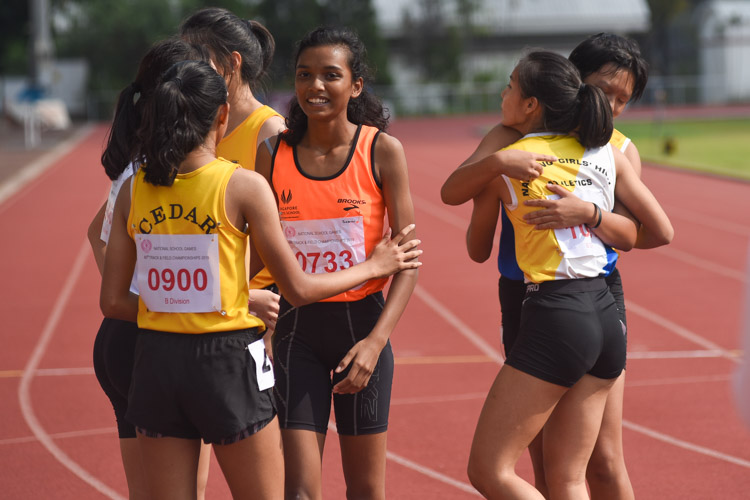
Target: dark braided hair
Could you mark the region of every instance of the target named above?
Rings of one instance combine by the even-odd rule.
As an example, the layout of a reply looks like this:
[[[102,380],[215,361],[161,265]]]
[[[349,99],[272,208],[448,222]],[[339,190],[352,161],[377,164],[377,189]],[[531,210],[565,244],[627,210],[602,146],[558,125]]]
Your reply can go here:
[[[389,116],[380,99],[366,90],[371,78],[370,70],[366,62],[366,48],[357,35],[349,29],[334,27],[320,27],[310,32],[298,42],[296,54],[294,59],[295,65],[303,51],[309,48],[324,46],[341,46],[347,49],[349,56],[347,61],[352,74],[353,81],[361,77],[364,83],[362,91],[358,97],[349,100],[347,110],[347,118],[351,123],[369,125],[385,131],[389,121]],[[299,144],[307,129],[307,117],[294,96],[290,103],[286,124],[288,130],[281,134],[281,139],[291,146]]]

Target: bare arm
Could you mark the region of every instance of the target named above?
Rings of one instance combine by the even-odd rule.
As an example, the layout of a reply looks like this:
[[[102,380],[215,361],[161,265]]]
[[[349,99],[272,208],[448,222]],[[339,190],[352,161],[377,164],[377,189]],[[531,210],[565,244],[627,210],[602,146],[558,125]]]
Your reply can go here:
[[[624,154],[629,161],[636,175],[640,178],[642,174],[642,169],[641,160],[638,149],[632,141],[631,141],[625,149]]]
[[[637,222],[623,214],[622,207],[611,212],[603,210],[600,224],[594,229],[598,222],[598,212],[592,203],[583,200],[562,186],[550,184],[547,189],[561,197],[557,200],[543,199],[525,200],[525,205],[538,207],[540,209],[523,215],[527,223],[534,224],[536,229],[559,229],[584,224],[589,226],[604,243],[620,250],[628,251],[633,248],[637,235]]]
[[[669,244],[674,236],[674,230],[668,217],[654,196],[636,174],[629,162],[621,152],[614,150],[617,172],[617,180],[615,186],[615,197],[640,223],[640,227],[635,245],[638,248],[652,248]]]
[[[87,232],[88,239],[91,246],[95,261],[101,275],[103,271],[106,247],[106,243],[101,240],[101,234],[106,208],[106,201],[101,207],[94,217],[89,226]]]
[[[418,272],[416,268],[402,271],[394,275],[384,307],[373,329],[367,337],[353,346],[337,366],[336,372],[342,372],[347,366],[351,365],[350,371],[345,378],[334,387],[334,393],[355,393],[366,387],[376,365],[381,352],[404,311],[417,282]],[[375,145],[375,167],[382,181],[382,187],[390,225],[392,230],[414,224],[414,210],[410,193],[406,160],[402,144],[396,139],[381,132]],[[412,239],[416,234],[412,231],[406,235],[405,239]]]
[[[521,134],[513,129],[498,124],[489,131],[482,140],[475,151],[450,175],[441,188],[441,197],[443,202],[449,205],[460,205],[475,197],[495,178],[502,174],[515,178],[524,180],[537,178],[543,170],[540,161],[554,161],[556,157],[518,150],[499,150],[510,145],[521,138]]]
[[[499,176],[477,196],[473,200],[473,209],[470,223],[466,235],[466,244],[470,258],[476,262],[485,262],[491,254],[502,203],[500,196],[500,190],[507,190],[503,179]]]
[[[238,216],[249,224],[251,237],[260,257],[269,269],[284,296],[292,305],[299,306],[329,297],[350,289],[369,279],[388,276],[399,271],[418,267],[420,263],[413,260],[422,252],[413,248],[420,242],[413,240],[402,244],[405,235],[414,228],[406,227],[392,239],[384,238],[365,262],[339,272],[312,275],[303,272],[292,252],[281,230],[277,207],[268,183],[257,173],[239,168],[232,176],[227,187],[227,209],[231,220]]]
[[[131,179],[125,182],[119,192],[113,215],[112,227],[105,257],[100,296],[100,307],[104,316],[112,318],[135,322],[137,318],[138,308],[138,297],[130,292],[130,287],[136,263],[136,250],[134,242],[128,234],[126,229],[127,219],[130,208]]]

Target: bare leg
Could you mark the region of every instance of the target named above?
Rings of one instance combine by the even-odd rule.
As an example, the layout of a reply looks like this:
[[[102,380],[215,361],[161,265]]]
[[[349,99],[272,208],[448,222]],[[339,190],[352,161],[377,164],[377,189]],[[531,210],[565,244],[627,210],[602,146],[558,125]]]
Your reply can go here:
[[[138,434],[137,440],[142,462],[146,475],[150,498],[162,500],[180,500],[196,497],[196,478],[200,445],[200,440],[173,438],[169,437],[153,438]]]
[[[197,477],[197,500],[204,500],[207,484],[211,458],[211,445],[201,442],[201,446],[200,450]]]
[[[383,432],[376,434],[353,436],[339,436],[342,458],[343,470],[347,487],[347,500],[385,500],[386,439],[387,433]]]
[[[599,435],[587,468],[586,474],[592,499],[607,500],[634,500],[634,494],[625,464],[622,439],[622,417],[625,380],[625,371],[617,380],[610,391],[607,399]]]
[[[542,499],[542,495],[532,486],[515,473],[515,466],[523,451],[540,431],[567,388],[546,382],[518,370],[508,365],[503,365],[490,390],[479,418],[472,445],[468,469],[468,475],[473,485],[488,499],[505,498]]]
[[[534,486],[545,498],[549,497],[547,486],[544,473],[543,448],[543,430],[533,439],[528,448],[532,464],[534,475]]]
[[[281,433],[283,441],[285,476],[285,498],[296,500],[322,500],[322,459],[325,440],[325,435],[313,431],[294,429],[283,429]]]
[[[615,380],[600,379],[589,375],[584,375],[560,400],[544,427],[544,471],[550,499],[555,500],[588,498],[585,479],[586,468],[598,435],[608,392]]]
[[[122,460],[127,482],[130,500],[144,500],[148,498],[148,489],[145,470],[142,464],[138,443],[136,438],[123,438],[119,440]]]
[[[284,467],[280,433],[277,419],[275,417],[268,425],[258,432],[233,444],[225,445],[213,445],[214,452],[231,491],[233,499],[251,499],[278,500],[283,498],[284,492]]]

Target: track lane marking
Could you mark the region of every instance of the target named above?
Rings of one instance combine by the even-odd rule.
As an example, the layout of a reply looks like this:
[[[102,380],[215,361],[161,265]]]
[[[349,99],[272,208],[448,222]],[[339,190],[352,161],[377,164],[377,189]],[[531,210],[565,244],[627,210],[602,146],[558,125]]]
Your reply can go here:
[[[57,327],[67,304],[73,293],[73,289],[81,274],[90,252],[88,240],[84,240],[83,244],[80,248],[64,284],[51,310],[50,314],[34,349],[23,371],[18,391],[18,397],[21,411],[25,421],[40,444],[61,464],[82,480],[107,497],[114,500],[125,500],[125,498],[84,469],[57,446],[36,417],[31,400],[31,383],[37,371],[38,366]]]
[[[470,494],[481,497],[481,495],[474,487],[467,483],[463,482],[424,466],[418,463],[408,459],[400,455],[387,450],[385,458],[414,471]],[[332,431],[337,432],[337,428],[335,422],[329,420],[328,427]]]

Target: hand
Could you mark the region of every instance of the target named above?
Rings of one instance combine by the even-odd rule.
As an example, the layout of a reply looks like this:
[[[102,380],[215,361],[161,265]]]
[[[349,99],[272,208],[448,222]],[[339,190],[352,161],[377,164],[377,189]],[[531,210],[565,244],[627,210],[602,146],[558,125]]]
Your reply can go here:
[[[377,364],[383,345],[368,337],[360,341],[353,346],[339,363],[335,370],[335,373],[341,373],[351,364],[350,370],[346,377],[334,386],[333,393],[338,394],[352,394],[360,391],[368,385],[371,376]]]
[[[561,229],[591,222],[594,209],[591,203],[584,201],[562,186],[550,183],[546,186],[551,192],[560,196],[558,200],[542,199],[527,200],[523,203],[528,206],[540,207],[540,209],[524,215],[524,219],[527,223],[535,225],[535,229]]]
[[[502,169],[504,174],[509,177],[524,181],[530,181],[535,179],[541,175],[543,171],[543,164],[539,162],[553,162],[558,159],[554,156],[541,154],[525,151],[513,149],[508,149],[496,152],[492,155],[502,164]]]
[[[266,326],[267,333],[271,333],[275,328],[278,317],[279,309],[279,295],[269,290],[257,289],[251,289],[249,293],[248,308],[250,313],[263,321]]]
[[[376,278],[386,277],[406,269],[414,269],[421,266],[421,262],[416,260],[418,256],[422,254],[423,251],[415,248],[422,242],[417,239],[413,239],[401,244],[401,242],[408,234],[414,230],[416,224],[410,224],[404,228],[394,237],[390,238],[391,232],[390,228],[368,257],[368,261],[374,266]]]

